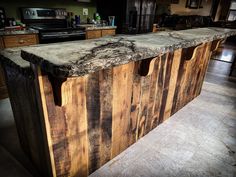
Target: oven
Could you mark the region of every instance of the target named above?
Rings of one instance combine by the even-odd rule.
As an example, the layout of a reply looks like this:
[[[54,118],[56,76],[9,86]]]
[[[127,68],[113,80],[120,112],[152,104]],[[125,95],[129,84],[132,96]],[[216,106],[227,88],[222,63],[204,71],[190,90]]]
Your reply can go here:
[[[77,40],[82,40],[86,39],[85,28],[74,28],[68,27],[67,18],[67,13],[65,9],[61,8],[21,8],[21,13],[22,21],[30,28],[35,29],[39,31],[39,42],[42,43],[51,43],[68,41]]]

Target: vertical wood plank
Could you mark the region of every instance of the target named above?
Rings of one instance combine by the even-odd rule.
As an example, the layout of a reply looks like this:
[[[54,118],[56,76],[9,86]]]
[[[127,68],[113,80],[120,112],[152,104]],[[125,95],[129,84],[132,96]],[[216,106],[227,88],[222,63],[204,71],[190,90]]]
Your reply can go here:
[[[157,89],[157,81],[159,73],[159,66],[161,59],[159,55],[155,60],[153,72],[151,75],[150,86],[150,90],[148,106],[148,113],[147,120],[145,126],[145,134],[147,134],[151,129],[152,131],[152,124],[155,118],[155,115],[154,110],[155,106],[156,94],[158,90]]]
[[[104,70],[100,71],[99,76],[99,80],[100,86],[99,84],[100,94],[100,107],[101,105],[100,112],[100,127],[101,131],[100,142],[100,163],[99,165],[101,166],[107,162],[111,159],[112,133],[112,102],[113,98],[112,91],[113,86],[112,85],[113,80],[112,69],[106,69],[108,70]]]
[[[129,143],[130,145],[136,142],[137,141],[138,129],[138,118],[140,111],[140,106],[141,88],[140,82],[141,78],[139,74],[138,75],[140,64],[140,62],[135,62],[133,78],[132,94],[131,98],[131,102],[130,119],[130,141]]]
[[[144,76],[146,77],[141,77],[140,83],[141,87],[140,104],[140,111],[138,117],[138,130],[137,139],[139,139],[145,135],[145,125],[148,118],[148,107],[150,91],[150,86],[151,76]]]
[[[113,120],[112,121],[112,158],[114,157],[127,148],[129,144],[129,137],[130,117],[131,101],[133,78],[134,62],[130,62],[129,64],[118,66],[113,68],[113,88],[112,115]]]
[[[36,93],[39,99],[42,99],[37,101],[41,101],[41,105],[44,119],[44,124],[45,132],[47,140],[47,144],[48,146],[50,159],[51,167],[51,172],[53,177],[56,177],[57,175],[57,168],[55,164],[55,160],[54,158],[55,156],[53,150],[54,152],[53,145],[53,140],[51,134],[51,128],[48,111],[47,106],[47,101],[45,93],[44,77],[41,72],[41,69],[38,67],[40,66],[31,65],[31,66],[33,69],[36,77],[35,84],[38,92]]]
[[[67,152],[69,155],[68,164],[69,172],[68,176],[78,176],[85,177],[89,175],[88,168],[88,134],[87,129],[88,131],[87,108],[86,85],[88,80],[87,76],[83,76],[85,77],[71,78],[67,79],[67,81],[63,83],[62,88],[62,93],[67,95],[67,98],[69,95],[69,101],[66,106],[61,107],[65,115],[66,135],[65,139],[67,139],[68,143]]]
[[[89,148],[89,173],[91,173],[98,169],[100,161],[99,149],[100,129],[100,86],[99,77],[99,73],[93,73],[88,76],[88,78],[86,92],[87,117],[88,127]]]
[[[154,116],[154,118],[152,124],[152,129],[156,127],[159,124],[160,120],[160,115],[162,103],[163,92],[165,79],[166,76],[165,76],[167,64],[167,59],[168,55],[166,54],[165,54],[160,57],[159,70],[157,78],[157,82],[155,98]]]
[[[168,93],[167,97],[165,110],[164,115],[164,121],[171,116],[171,111],[173,103],[174,95],[176,87],[178,73],[181,59],[181,55],[182,49],[181,49],[174,51],[174,55],[173,58],[169,58],[170,60],[174,60],[173,61],[170,73],[170,79],[168,89]]]

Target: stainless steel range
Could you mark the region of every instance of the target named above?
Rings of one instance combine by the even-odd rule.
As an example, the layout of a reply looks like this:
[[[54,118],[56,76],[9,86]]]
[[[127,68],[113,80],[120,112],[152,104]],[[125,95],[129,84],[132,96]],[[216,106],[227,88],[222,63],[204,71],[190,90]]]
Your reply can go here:
[[[76,40],[80,40],[85,39],[85,29],[83,28],[74,28],[68,27],[67,22],[67,13],[65,9],[61,8],[21,8],[21,12],[22,20],[28,27],[35,29],[39,31],[39,39],[40,43],[49,43],[67,41]]]

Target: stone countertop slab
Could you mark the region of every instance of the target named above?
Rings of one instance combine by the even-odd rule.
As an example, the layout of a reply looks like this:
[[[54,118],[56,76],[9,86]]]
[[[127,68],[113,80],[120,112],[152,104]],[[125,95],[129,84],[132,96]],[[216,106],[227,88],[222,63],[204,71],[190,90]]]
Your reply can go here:
[[[103,69],[128,63],[129,62],[155,57],[161,54],[176,50],[182,48],[186,48],[198,45],[205,42],[209,42],[218,39],[222,39],[236,34],[236,29],[212,28],[200,28],[196,29],[168,32],[153,33],[138,35],[119,35],[115,37],[105,37],[96,39],[81,41],[77,41],[62,43],[58,43],[40,46],[35,46],[24,48],[21,53],[22,58],[35,64],[39,64],[43,70],[59,77],[64,77],[81,76]]]
[[[97,26],[93,24],[80,24],[76,26],[79,27],[85,28],[86,31],[95,30],[100,30],[111,29],[115,29],[118,27],[114,26]]]
[[[1,61],[5,59],[6,60],[9,62],[12,62],[19,66],[19,67],[24,68],[28,68],[30,67],[30,63],[29,62],[22,59],[21,56],[21,50],[25,48],[23,47],[17,47],[15,48],[11,48],[5,49],[1,51],[0,50]]]
[[[18,30],[4,31],[0,31],[0,36],[17,35],[21,35],[32,34],[38,34],[39,33],[38,30],[32,30],[34,29],[30,30]]]
[[[87,26],[86,31],[97,30],[102,30],[111,29],[115,29],[118,27],[114,26],[100,26],[102,27],[96,26],[91,26],[93,27],[88,27]]]
[[[0,51],[0,64],[2,64],[9,67],[14,68],[14,70],[28,77],[33,77],[33,72],[30,67],[30,62],[27,61],[22,59],[21,56],[21,50],[25,47],[17,47],[15,48],[11,48],[5,49]]]

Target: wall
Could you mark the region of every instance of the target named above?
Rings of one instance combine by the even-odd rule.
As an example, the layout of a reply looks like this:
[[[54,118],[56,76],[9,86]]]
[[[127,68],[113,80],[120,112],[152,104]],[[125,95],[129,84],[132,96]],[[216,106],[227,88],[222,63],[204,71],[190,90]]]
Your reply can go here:
[[[96,5],[94,1],[90,3],[79,3],[74,0],[1,0],[0,5],[2,7],[5,9],[7,17],[13,17],[17,19],[20,19],[20,16],[19,7],[42,7],[61,8],[66,8],[68,12],[72,12],[76,15],[80,15],[81,17],[81,21],[86,21],[87,17],[82,15],[83,14],[82,11],[83,8],[88,8],[89,10],[89,15],[88,17],[92,19],[93,17],[93,15],[96,11]]]
[[[202,4],[203,8],[197,9],[193,9],[185,8],[186,2],[186,0],[179,0],[179,4],[171,4],[170,8],[171,10],[171,14],[188,15],[196,15],[209,16],[211,11],[212,1],[213,0],[202,0]]]

